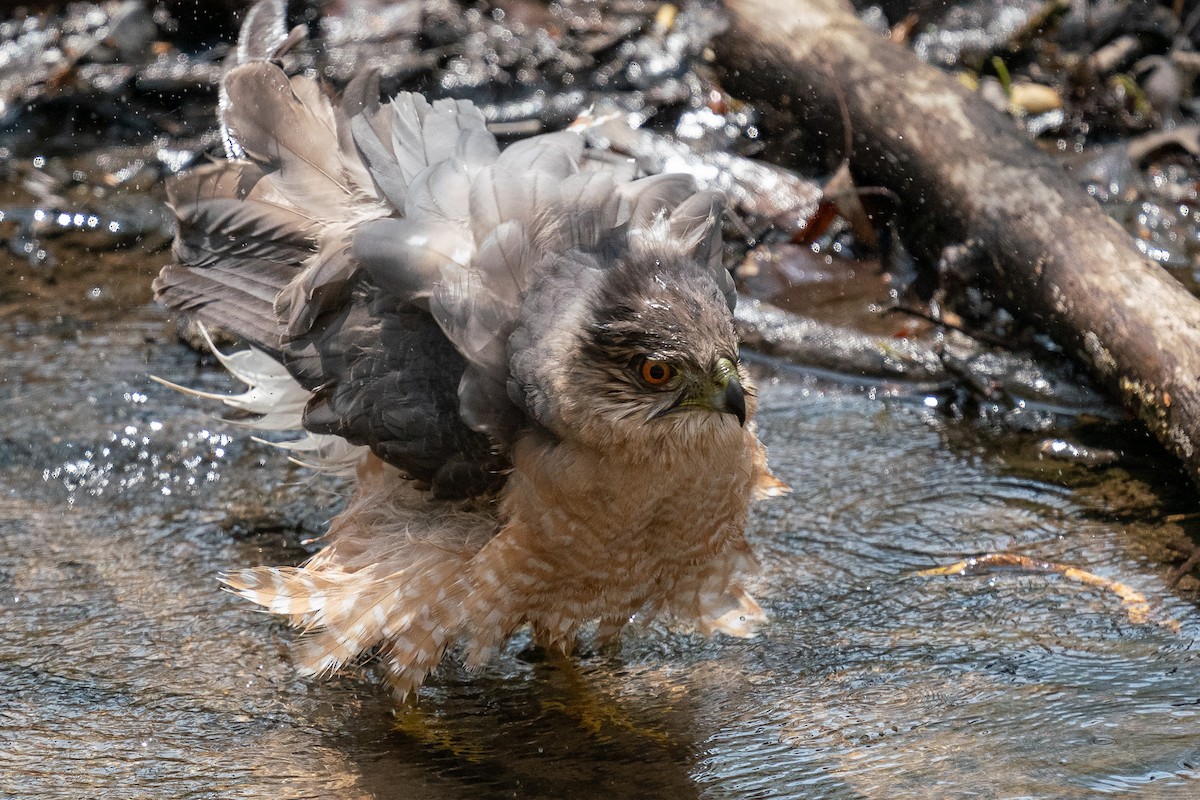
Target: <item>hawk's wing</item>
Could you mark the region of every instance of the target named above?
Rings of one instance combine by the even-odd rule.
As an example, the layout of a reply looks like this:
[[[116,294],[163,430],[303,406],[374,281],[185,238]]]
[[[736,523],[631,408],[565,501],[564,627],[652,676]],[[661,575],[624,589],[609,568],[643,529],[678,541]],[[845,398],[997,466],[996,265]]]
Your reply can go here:
[[[180,224],[173,252],[178,262],[165,268],[154,285],[161,301],[226,328],[277,358],[311,394],[304,416],[304,427],[368,446],[381,458],[447,494],[473,493],[496,483],[515,434],[529,422],[526,410],[511,399],[510,339],[541,273],[565,251],[618,249],[630,231],[665,223],[707,263],[732,302],[732,284],[720,261],[719,198],[696,191],[689,178],[666,175],[629,182],[605,172],[581,171],[582,137],[568,131],[520,141],[501,152],[478,110],[467,101],[440,100],[430,104],[418,94],[402,94],[380,105],[377,84],[368,77],[351,84],[336,108],[313,79],[288,76],[272,62],[254,61],[234,67],[223,81],[222,111],[231,157],[180,176],[168,190]]]
[[[382,458],[447,494],[472,493],[496,482],[495,473],[504,466],[485,435],[464,425],[458,412],[458,388],[467,363],[416,297],[428,280],[420,273],[434,257],[437,240],[422,248],[398,240],[396,250],[409,249],[412,291],[397,291],[395,276],[364,271],[354,253],[356,232],[373,220],[401,220],[404,211],[376,184],[352,139],[350,116],[330,103],[313,80],[287,77],[276,65],[261,60],[233,68],[224,81],[223,120],[239,156],[201,167],[171,182],[168,195],[179,221],[174,253],[177,263],[164,268],[154,285],[160,301],[231,331],[281,361],[311,395],[303,416],[304,427],[313,432],[340,435],[355,444],[367,445]],[[417,97],[401,109],[384,109],[418,131],[423,122],[438,143],[456,147],[458,105],[429,106]],[[404,190],[427,169],[429,159],[444,160],[447,153],[404,153],[406,173],[383,175],[390,191]],[[424,137],[419,133],[410,140],[418,146]],[[482,131],[482,117],[470,122]]]

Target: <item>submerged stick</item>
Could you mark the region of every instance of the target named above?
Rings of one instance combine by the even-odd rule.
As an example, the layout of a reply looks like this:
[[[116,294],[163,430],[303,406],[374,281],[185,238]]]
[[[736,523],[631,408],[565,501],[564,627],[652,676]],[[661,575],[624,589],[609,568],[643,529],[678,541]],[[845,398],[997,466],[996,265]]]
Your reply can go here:
[[[1011,570],[1039,574],[1057,574],[1085,585],[1109,591],[1119,598],[1131,622],[1138,624],[1156,623],[1176,633],[1181,629],[1178,621],[1170,618],[1164,620],[1152,618],[1150,602],[1139,592],[1125,584],[1078,568],[1067,565],[1035,559],[1028,556],[1010,553],[991,553],[961,561],[951,565],[923,570],[916,574],[921,577],[942,576],[971,576],[1006,570]]]
[[[936,68],[863,27],[848,4],[837,0],[727,0],[733,27],[716,45],[728,88],[791,115],[798,129],[840,147],[843,126],[838,100],[842,94],[855,136],[850,165],[859,183],[885,186],[900,198],[904,234],[912,250],[935,261],[945,247],[965,243],[980,254],[981,277],[1008,308],[1057,340],[1113,394],[1126,403],[1200,484],[1200,303],[1166,272],[1135,249],[1128,234],[1095,203],[1059,165],[1020,135],[1010,120]]]

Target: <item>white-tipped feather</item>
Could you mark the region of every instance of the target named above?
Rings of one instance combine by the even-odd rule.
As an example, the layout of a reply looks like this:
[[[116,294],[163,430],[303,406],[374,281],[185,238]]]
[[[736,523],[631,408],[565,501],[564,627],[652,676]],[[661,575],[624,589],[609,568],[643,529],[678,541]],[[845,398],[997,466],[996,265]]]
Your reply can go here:
[[[199,324],[199,329],[209,349],[227,371],[249,388],[239,395],[225,395],[190,389],[153,376],[153,380],[190,395],[220,401],[232,408],[261,416],[257,426],[267,430],[302,430],[302,413],[310,397],[310,392],[303,388],[282,364],[258,348],[252,347],[227,354],[222,352],[213,341],[205,325]]]
[[[266,353],[253,347],[228,353],[222,352],[214,342],[206,326],[199,324],[199,329],[209,349],[227,371],[248,387],[244,393],[229,395],[189,388],[156,376],[149,376],[155,382],[190,396],[219,401],[230,407],[257,416],[247,420],[226,420],[232,424],[265,431],[293,431],[305,434],[300,439],[278,442],[252,437],[257,441],[295,453],[305,453],[305,459],[293,458],[296,462],[320,471],[338,474],[351,474],[369,451],[368,447],[352,445],[341,437],[313,434],[303,428],[303,412],[312,394],[298,383],[283,365]]]
[[[370,451],[366,446],[352,444],[340,436],[306,433],[301,438],[282,441],[272,441],[252,436],[254,441],[290,452],[289,460],[297,465],[327,474],[352,477],[360,464]]]

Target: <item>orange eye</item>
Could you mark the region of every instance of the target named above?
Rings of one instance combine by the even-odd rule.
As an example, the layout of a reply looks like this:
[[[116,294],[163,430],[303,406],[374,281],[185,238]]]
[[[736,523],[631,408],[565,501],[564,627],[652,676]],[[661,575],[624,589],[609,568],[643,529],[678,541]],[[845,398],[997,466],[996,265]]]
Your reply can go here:
[[[676,373],[676,369],[666,361],[647,359],[640,364],[639,374],[643,382],[652,387],[661,387],[670,382]]]

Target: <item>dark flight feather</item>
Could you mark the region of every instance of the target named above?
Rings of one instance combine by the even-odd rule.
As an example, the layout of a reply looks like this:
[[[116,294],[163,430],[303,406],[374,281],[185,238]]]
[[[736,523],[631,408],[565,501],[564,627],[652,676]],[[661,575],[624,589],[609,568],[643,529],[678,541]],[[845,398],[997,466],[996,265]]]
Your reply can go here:
[[[280,359],[297,381],[313,393],[302,420],[306,429],[370,447],[379,456],[444,495],[484,491],[502,481],[507,451],[520,429],[532,424],[555,429],[548,388],[538,382],[539,360],[551,356],[543,338],[562,315],[581,314],[583,300],[612,262],[658,247],[674,247],[710,266],[716,285],[731,298],[729,274],[720,265],[719,197],[698,192],[686,176],[662,176],[635,180],[615,171],[580,171],[584,140],[575,132],[560,132],[520,141],[501,151],[473,104],[404,94],[380,104],[377,77],[368,74],[352,82],[336,106],[313,79],[289,76],[268,60],[283,46],[282,23],[254,16],[246,23],[270,41],[243,54],[223,83],[222,117],[232,142],[229,160],[199,168],[173,181],[169,196],[180,222],[174,253],[178,263],[164,269],[155,284],[160,301],[221,325]]]

